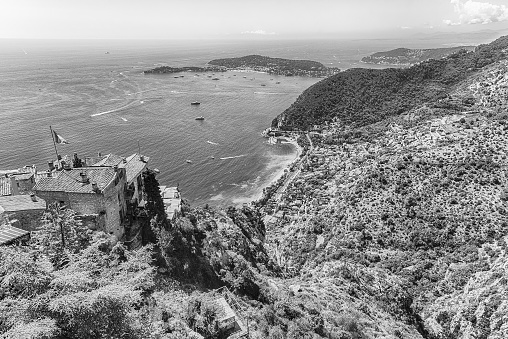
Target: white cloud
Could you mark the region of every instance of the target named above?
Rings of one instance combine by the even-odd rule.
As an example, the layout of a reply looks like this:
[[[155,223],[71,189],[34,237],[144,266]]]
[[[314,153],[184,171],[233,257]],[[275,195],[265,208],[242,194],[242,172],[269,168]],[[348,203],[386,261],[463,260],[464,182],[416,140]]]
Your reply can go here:
[[[459,16],[459,21],[455,22],[451,20],[442,20],[447,25],[474,24],[485,24],[507,20],[508,20],[508,8],[504,5],[496,5],[491,3],[468,0],[463,3],[462,0],[453,0],[449,1],[454,5],[454,10]]]
[[[263,30],[255,30],[253,31],[244,31],[240,33],[243,34],[249,34],[266,35],[274,35],[277,33],[273,32],[267,32]]]

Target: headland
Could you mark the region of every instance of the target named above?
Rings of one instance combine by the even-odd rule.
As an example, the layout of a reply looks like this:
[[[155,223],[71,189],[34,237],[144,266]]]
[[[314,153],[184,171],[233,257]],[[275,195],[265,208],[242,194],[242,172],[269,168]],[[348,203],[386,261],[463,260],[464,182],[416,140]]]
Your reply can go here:
[[[176,67],[162,66],[152,69],[144,71],[145,74],[157,74],[187,72],[224,72],[229,70],[242,71],[249,71],[264,72],[269,74],[285,76],[325,77],[331,76],[340,72],[340,69],[333,67],[327,67],[320,63],[315,61],[305,60],[297,60],[278,58],[274,58],[258,55],[249,55],[249,56],[230,58],[218,59],[211,60],[203,67],[190,66],[184,67]]]

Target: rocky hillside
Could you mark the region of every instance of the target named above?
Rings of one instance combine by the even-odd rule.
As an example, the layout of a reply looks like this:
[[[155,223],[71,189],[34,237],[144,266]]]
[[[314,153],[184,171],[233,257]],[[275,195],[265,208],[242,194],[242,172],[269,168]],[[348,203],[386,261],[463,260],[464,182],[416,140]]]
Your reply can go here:
[[[459,47],[429,49],[415,49],[399,48],[384,52],[378,52],[360,59],[362,62],[371,64],[388,65],[403,65],[408,66],[432,59],[440,59],[462,50],[473,51],[475,47],[473,46],[461,46]]]
[[[0,338],[141,338],[160,339],[203,338],[211,339],[238,338],[240,334],[259,339],[327,338],[332,339],[462,339],[471,338],[494,339],[508,338],[508,119],[508,38],[504,37],[471,53],[462,52],[438,61],[430,61],[405,70],[352,70],[325,80],[305,92],[275,123],[290,128],[322,124],[299,140],[307,147],[285,188],[267,205],[225,209],[193,208],[184,203],[182,217],[167,223],[155,176],[150,191],[145,177],[148,212],[154,212],[150,225],[157,243],[132,252],[106,235],[85,230],[70,210],[47,215],[27,246],[0,247]],[[226,300],[234,311],[238,332],[232,336],[224,321],[225,310],[218,300]],[[65,244],[61,243],[62,226],[68,237]]]
[[[303,93],[299,97],[287,110],[282,113],[273,121],[272,126],[288,129],[298,128],[305,130],[315,124],[319,124],[336,118],[345,123],[357,126],[365,126],[402,113],[425,103],[445,98],[452,89],[466,79],[480,71],[486,66],[506,58],[508,43],[508,37],[505,36],[487,45],[480,45],[472,52],[462,51],[439,60],[430,60],[406,69],[386,69],[382,70],[364,69],[351,69],[323,80],[312,86]]]
[[[372,123],[342,119],[343,115],[329,114],[336,119],[321,126],[322,132],[312,134],[313,147],[302,164],[300,172],[266,220],[271,220],[267,230],[267,248],[294,286],[296,300],[311,300],[324,306],[321,313],[326,315],[338,299],[347,313],[356,315],[356,322],[363,338],[508,338],[508,288],[506,270],[508,231],[508,178],[505,172],[508,165],[508,116],[506,38],[502,38],[490,45],[480,47],[484,57],[470,53],[458,54],[468,60],[493,60],[459,79],[439,96],[420,103],[416,101],[399,113],[376,116]],[[445,70],[452,66],[447,62],[440,67]],[[334,323],[326,317],[325,327]],[[398,71],[388,69],[384,76]],[[444,82],[436,82],[434,86],[442,86]],[[351,110],[352,117],[360,116]],[[314,93],[312,88],[305,96]],[[459,61],[449,61],[456,66]],[[321,120],[309,120],[312,124]]]

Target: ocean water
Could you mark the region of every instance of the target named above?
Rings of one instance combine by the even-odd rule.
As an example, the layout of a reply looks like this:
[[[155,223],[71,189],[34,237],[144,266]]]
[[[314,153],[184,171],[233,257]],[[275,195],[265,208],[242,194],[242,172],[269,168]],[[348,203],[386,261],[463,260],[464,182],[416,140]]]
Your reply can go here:
[[[127,156],[139,150],[150,158],[149,167],[160,169],[159,182],[165,185],[179,185],[184,197],[194,204],[226,205],[245,202],[257,195],[294,156],[295,149],[290,145],[269,145],[260,133],[269,126],[273,118],[292,104],[299,94],[320,79],[296,77],[281,77],[262,73],[236,72],[217,73],[218,80],[213,80],[204,73],[191,73],[156,75],[143,75],[143,71],[160,65],[181,66],[200,66],[215,58],[260,54],[275,57],[309,59],[340,68],[369,67],[358,63],[359,58],[377,51],[400,47],[401,41],[242,41],[121,41],[83,40],[77,41],[55,40],[0,40],[0,171],[34,164],[41,170],[47,170],[47,161],[55,157],[49,126],[69,141],[69,145],[57,145],[60,155],[77,153],[81,157],[112,153]],[[191,101],[201,101],[201,106],[190,106]],[[205,121],[195,121],[196,116],[205,116]]]

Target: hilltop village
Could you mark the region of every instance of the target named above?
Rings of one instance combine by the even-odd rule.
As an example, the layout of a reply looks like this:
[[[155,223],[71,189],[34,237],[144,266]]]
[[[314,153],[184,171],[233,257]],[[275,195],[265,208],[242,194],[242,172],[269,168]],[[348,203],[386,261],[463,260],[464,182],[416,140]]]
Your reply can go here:
[[[31,231],[35,231],[47,207],[55,204],[59,209],[71,209],[76,213],[75,217],[90,229],[102,231],[112,236],[117,241],[130,244],[130,248],[138,248],[147,242],[141,231],[143,221],[148,217],[145,208],[147,197],[144,188],[143,173],[149,170],[147,166],[150,157],[135,153],[127,157],[111,154],[80,158],[76,152],[72,158],[66,156],[48,162],[48,170],[40,171],[34,166],[28,166],[18,169],[1,171],[0,186],[1,190],[0,203],[0,216],[3,224],[9,224],[9,229],[0,229],[0,245],[8,245],[27,238]],[[167,217],[171,220],[180,214],[181,200],[178,187],[160,186],[160,193],[164,203]]]
[[[424,339],[508,338],[508,177],[508,36],[469,51],[461,51],[438,60],[429,60],[406,69],[367,70],[353,69],[335,74],[311,86],[263,133],[271,143],[297,141],[300,155],[278,180],[265,189],[262,198],[249,204],[222,209],[189,206],[180,196],[178,188],[159,185],[155,170],[148,169],[148,157],[137,153],[127,157],[108,155],[89,158],[64,158],[49,162],[47,170],[41,172],[32,167],[3,172],[1,184],[0,275],[0,338],[126,338],[175,339],[187,338],[352,339]]]

